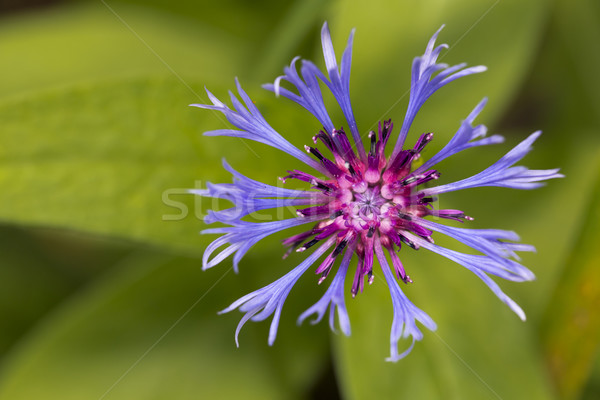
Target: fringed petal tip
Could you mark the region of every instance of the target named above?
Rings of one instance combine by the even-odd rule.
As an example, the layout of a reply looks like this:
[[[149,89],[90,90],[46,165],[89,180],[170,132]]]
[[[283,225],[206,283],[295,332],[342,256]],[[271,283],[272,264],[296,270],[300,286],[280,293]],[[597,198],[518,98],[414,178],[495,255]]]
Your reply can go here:
[[[404,358],[411,352],[414,347],[416,340],[417,339],[413,338],[411,343],[407,350],[400,354],[398,354],[398,343],[396,342],[391,344],[391,353],[390,357],[386,358],[385,361],[394,363]]]
[[[481,73],[487,71],[487,66],[483,65],[478,65],[476,66],[475,66],[467,68],[468,71],[469,69],[469,74],[472,73]]]
[[[205,189],[186,189],[187,193],[193,194],[204,197],[209,196],[209,190]]]
[[[269,345],[273,345],[276,337],[279,321],[284,303],[289,293],[301,275],[305,273],[308,268],[334,244],[336,238],[330,238],[296,267],[281,278],[271,284],[246,295],[235,301],[230,306],[219,312],[221,314],[229,312],[235,309],[239,309],[244,314],[237,327],[235,336],[237,345],[239,345],[238,338],[239,333],[244,324],[249,320],[256,321],[261,321],[273,315],[268,340]]]
[[[286,76],[278,76],[275,80],[272,86],[273,90],[274,93],[276,97],[280,97],[281,80]],[[265,86],[262,86],[266,88],[270,86],[264,85]]]
[[[413,349],[416,342],[423,340],[423,334],[415,325],[412,330],[405,327],[400,338],[392,335],[390,339],[390,357],[386,358],[386,362],[396,362],[406,357]],[[433,332],[437,330],[437,324],[432,320],[423,312],[419,310],[424,318],[418,319],[429,330]],[[408,348],[400,354],[398,354],[398,344],[400,339],[405,339],[411,337],[412,341]]]
[[[438,30],[432,35],[428,42],[426,49],[425,54],[431,53],[432,52],[438,37],[440,33],[443,29],[445,26],[445,24],[442,24]],[[447,49],[448,45],[447,44],[443,44],[440,46],[445,46]]]
[[[300,315],[297,321],[298,326],[306,319],[312,315],[316,317],[309,321],[311,325],[318,324],[321,320],[329,308],[329,324],[332,331],[337,334],[335,326],[335,315],[337,311],[339,325],[341,330],[346,336],[350,336],[350,323],[349,318],[345,304],[344,293],[344,284],[350,261],[354,253],[354,247],[352,243],[345,253],[340,266],[330,286],[320,300]]]

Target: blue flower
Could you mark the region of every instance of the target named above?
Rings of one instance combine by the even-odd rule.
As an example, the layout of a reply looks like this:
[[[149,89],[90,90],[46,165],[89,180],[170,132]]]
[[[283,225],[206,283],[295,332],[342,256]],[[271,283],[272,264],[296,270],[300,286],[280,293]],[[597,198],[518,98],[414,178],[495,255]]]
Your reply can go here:
[[[274,343],[284,302],[297,280],[323,256],[315,271],[323,283],[337,263],[337,271],[323,297],[299,317],[299,323],[314,314],[318,323],[329,308],[329,324],[334,330],[336,310],[341,331],[348,336],[351,331],[345,301],[344,285],[353,257],[357,260],[351,291],[353,297],[363,290],[365,281],[373,283],[375,258],[381,268],[391,295],[394,312],[390,340],[390,362],[402,359],[423,336],[417,323],[431,330],[437,329],[434,321],[406,297],[397,281],[412,282],[397,254],[404,244],[414,249],[424,248],[456,262],[474,273],[524,321],[525,315],[521,308],[503,292],[490,275],[513,281],[534,280],[534,274],[520,263],[516,251],[534,251],[533,246],[518,243],[519,237],[514,232],[501,230],[456,228],[431,221],[428,217],[464,222],[472,220],[461,210],[435,208],[437,195],[457,190],[485,186],[531,189],[538,187],[547,179],[562,177],[558,169],[534,170],[514,165],[530,151],[540,132],[535,132],[486,169],[468,178],[436,186],[431,184],[441,176],[433,167],[442,160],[471,147],[501,143],[503,139],[500,135],[487,136],[486,126],[472,124],[487,102],[483,99],[464,120],[454,136],[443,149],[415,169],[413,163],[433,137],[432,132],[421,135],[412,148],[405,146],[405,141],[416,114],[427,99],[445,85],[461,77],[485,71],[483,65],[467,68],[465,64],[451,66],[436,62],[445,45],[435,46],[439,30],[431,38],[423,55],[414,59],[408,108],[392,151],[387,157],[385,149],[395,127],[391,120],[381,121],[377,132],[368,132],[370,147],[364,148],[361,132],[356,124],[349,93],[353,30],[338,66],[328,27],[325,22],[321,34],[326,74],[309,61],[302,60],[299,73],[297,57],[272,84],[263,85],[266,89],[293,101],[308,110],[324,128],[312,138],[315,145],[320,142],[332,156],[326,157],[318,148],[305,146],[306,153],[294,146],[271,127],[237,81],[237,92],[243,103],[230,91],[233,110],[208,92],[212,105],[193,104],[201,108],[221,111],[236,129],[224,129],[206,132],[209,136],[230,136],[254,140],[274,147],[294,156],[316,172],[291,171],[281,180],[298,179],[311,187],[304,190],[294,190],[271,186],[255,181],[224,165],[233,176],[232,184],[208,184],[206,189],[192,191],[198,195],[228,199],[235,207],[209,212],[205,222],[219,222],[229,226],[204,230],[203,233],[223,234],[206,248],[202,268],[211,268],[233,254],[233,267],[237,271],[240,260],[253,245],[271,234],[304,224],[312,224],[311,228],[282,242],[290,248],[284,257],[292,251],[303,252],[316,245],[317,249],[295,268],[278,280],[237,300],[222,312],[238,309],[244,313],[236,331],[236,344],[240,329],[248,320],[261,321],[273,315],[268,344]],[[321,83],[333,94],[345,117],[350,135],[334,125],[324,104]],[[294,206],[298,217],[268,222],[255,222],[248,220],[255,211]],[[477,251],[477,255],[461,253],[434,244],[434,232],[451,237]],[[399,339],[411,337],[412,342],[406,351],[398,353]],[[295,91],[282,87],[283,80],[294,87]]]

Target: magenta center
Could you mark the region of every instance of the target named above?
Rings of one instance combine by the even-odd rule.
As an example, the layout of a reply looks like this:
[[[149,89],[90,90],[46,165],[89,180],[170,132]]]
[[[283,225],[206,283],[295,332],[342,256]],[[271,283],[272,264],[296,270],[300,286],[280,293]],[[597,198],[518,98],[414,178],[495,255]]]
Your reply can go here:
[[[457,220],[470,219],[459,210],[436,210],[433,205],[435,198],[421,195],[419,186],[440,177],[436,170],[419,171],[412,168],[413,161],[419,158],[421,152],[433,137],[432,133],[423,134],[412,149],[402,150],[393,157],[386,158],[384,150],[393,127],[393,123],[389,120],[379,124],[378,134],[370,132],[370,150],[365,159],[359,159],[342,129],[329,134],[322,131],[312,139],[316,144],[319,139],[329,150],[334,159],[325,158],[317,148],[305,146],[306,151],[317,157],[329,177],[321,179],[297,170],[291,171],[283,180],[293,178],[308,182],[319,192],[313,206],[297,210],[298,217],[324,217],[311,230],[284,240],[285,244],[302,252],[324,239],[337,235],[336,247],[317,269],[322,281],[327,277],[336,257],[348,246],[352,246],[358,255],[358,266],[352,290],[353,296],[363,289],[364,277],[372,283],[373,243],[375,234],[390,253],[397,277],[405,282],[411,282],[396,253],[405,243],[413,248],[419,248],[410,238],[416,236],[432,242],[432,232],[419,224],[420,219],[430,215]]]

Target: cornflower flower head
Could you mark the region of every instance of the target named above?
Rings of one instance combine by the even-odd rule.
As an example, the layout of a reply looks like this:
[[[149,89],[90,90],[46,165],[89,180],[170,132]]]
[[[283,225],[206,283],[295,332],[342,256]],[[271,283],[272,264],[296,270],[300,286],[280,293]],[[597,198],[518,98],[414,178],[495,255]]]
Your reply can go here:
[[[435,185],[441,174],[433,167],[446,158],[469,148],[503,142],[500,135],[487,136],[485,125],[472,124],[487,102],[484,98],[464,120],[453,137],[437,154],[416,167],[415,162],[433,137],[433,133],[422,134],[411,147],[404,145],[412,123],[423,103],[439,89],[458,78],[485,71],[484,66],[466,67],[465,63],[452,66],[436,62],[445,45],[434,46],[440,29],[431,38],[423,55],[413,60],[408,108],[397,135],[391,120],[380,121],[377,131],[368,132],[369,145],[365,147],[353,113],[349,92],[354,29],[350,35],[339,66],[326,22],[320,32],[327,75],[310,61],[302,60],[299,74],[296,57],[273,84],[263,85],[266,89],[293,101],[308,110],[324,128],[311,138],[316,146],[305,146],[304,151],[294,146],[270,126],[236,79],[237,91],[243,103],[230,91],[233,110],[207,90],[212,105],[192,104],[198,107],[222,112],[236,129],[223,129],[206,132],[208,136],[230,136],[258,141],[283,151],[305,163],[313,172],[292,170],[281,180],[296,179],[311,187],[305,190],[295,190],[267,185],[244,176],[224,162],[224,167],[234,176],[231,184],[207,184],[207,189],[191,190],[197,195],[228,199],[235,207],[208,213],[206,223],[220,222],[229,226],[206,229],[202,233],[223,234],[207,247],[203,257],[203,269],[211,268],[233,254],[233,268],[237,272],[239,262],[249,249],[263,238],[285,229],[310,224],[310,228],[283,241],[289,249],[284,258],[293,250],[301,253],[316,247],[298,266],[271,284],[244,296],[222,311],[227,312],[237,309],[244,313],[235,333],[236,344],[241,327],[249,320],[260,321],[273,315],[268,340],[270,345],[274,343],[284,302],[297,280],[313,266],[321,284],[334,271],[330,284],[322,298],[299,317],[299,323],[314,313],[316,322],[320,321],[329,308],[329,323],[333,330],[336,310],[341,331],[350,336],[350,323],[345,303],[345,283],[353,257],[357,260],[350,292],[353,297],[363,290],[365,282],[372,283],[377,262],[389,288],[393,305],[393,319],[390,340],[390,362],[404,357],[423,336],[417,322],[431,330],[436,330],[436,323],[406,297],[399,284],[412,282],[398,254],[402,247],[423,248],[456,262],[474,273],[524,321],[525,315],[521,308],[500,289],[490,275],[513,281],[534,280],[534,274],[518,262],[517,251],[535,251],[533,246],[520,243],[516,233],[506,230],[457,228],[436,222],[444,219],[462,222],[472,220],[461,210],[435,208],[437,196],[447,192],[485,186],[531,189],[541,186],[544,180],[561,177],[557,169],[534,170],[514,165],[528,153],[541,132],[533,133],[489,167],[471,177],[450,183]],[[278,207],[295,207],[296,218],[254,223],[243,218],[254,212]],[[333,94],[347,122],[348,131],[333,124],[324,103],[321,83]],[[447,235],[476,250],[479,254],[466,254],[436,245],[433,239],[434,233]],[[413,341],[404,352],[398,352],[398,340],[411,337]],[[295,92],[281,86],[282,80],[295,87]],[[387,144],[393,136],[396,143],[392,147]]]

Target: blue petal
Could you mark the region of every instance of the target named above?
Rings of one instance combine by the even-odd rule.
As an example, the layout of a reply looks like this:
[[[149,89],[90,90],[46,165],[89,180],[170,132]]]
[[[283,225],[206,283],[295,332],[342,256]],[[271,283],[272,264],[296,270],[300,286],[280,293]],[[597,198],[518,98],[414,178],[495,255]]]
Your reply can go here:
[[[467,64],[461,64],[451,67],[441,63],[437,64],[437,59],[442,49],[449,47],[445,43],[435,48],[434,49],[435,42],[439,33],[443,27],[443,25],[431,38],[423,55],[414,59],[412,71],[410,95],[408,108],[399,135],[397,142],[390,158],[392,161],[402,149],[409,130],[416,115],[421,107],[430,96],[445,85],[461,77],[485,71],[487,69],[483,66],[479,66],[463,69]],[[433,79],[432,77],[435,72],[440,72]]]
[[[259,241],[272,234],[295,226],[318,221],[321,217],[305,217],[303,218],[295,218],[277,221],[257,223],[242,221],[237,221],[231,222],[233,226],[208,229],[202,231],[201,234],[226,234],[211,243],[206,249],[203,255],[203,270],[211,268],[219,263],[234,252],[236,253],[233,260],[233,267],[235,272],[237,272],[239,262],[248,250]],[[228,243],[230,246],[223,250],[216,256],[209,261],[210,256],[219,248]]]
[[[193,189],[189,191],[200,196],[225,199],[233,203],[235,207],[217,211],[210,211],[204,220],[208,224],[216,222],[231,223],[257,211],[273,208],[319,204],[323,200],[320,192],[313,191],[293,190],[269,185],[251,179],[236,171],[223,160],[223,165],[234,177],[233,184],[217,184],[207,183],[207,189]]]
[[[248,96],[243,90],[237,79],[236,80],[237,89],[240,96],[244,101],[245,107],[239,101],[233,93],[230,93],[231,98],[235,111],[232,110],[214,96],[210,91],[206,90],[209,97],[213,105],[195,104],[191,104],[191,106],[219,111],[223,113],[227,118],[227,120],[239,130],[225,129],[210,131],[205,133],[205,135],[213,136],[222,135],[249,139],[269,145],[285,152],[300,160],[315,169],[327,175],[328,174],[325,168],[315,160],[311,158],[304,152],[294,146],[273,129],[266,121]]]
[[[320,79],[326,84],[333,94],[341,108],[348,123],[360,157],[365,161],[366,155],[356,123],[351,104],[349,89],[353,41],[355,30],[353,29],[350,34],[348,40],[347,45],[342,57],[341,72],[339,71],[329,29],[327,23],[324,23],[321,33],[323,52],[327,70],[329,77],[329,81],[311,62],[306,62]]]
[[[267,286],[244,296],[233,303],[228,307],[220,312],[220,314],[232,311],[237,308],[245,314],[238,325],[235,335],[236,343],[239,347],[238,336],[243,325],[250,319],[254,321],[261,321],[273,314],[273,320],[270,327],[270,331],[268,341],[269,345],[273,344],[275,340],[282,308],[287,297],[292,288],[300,277],[314,262],[334,244],[336,238],[332,237],[322,245],[309,256],[299,265],[281,278]]]
[[[495,263],[491,258],[484,256],[480,256],[464,254],[435,245],[424,240],[416,236],[406,233],[409,239],[420,245],[420,246],[445,257],[465,267],[479,277],[497,296],[501,300],[511,308],[522,320],[526,319],[525,314],[518,304],[508,297],[490,277],[485,273],[490,273],[501,277],[507,279],[518,281],[524,279],[517,279],[518,274],[508,274],[504,264]]]
[[[421,340],[424,336],[416,324],[417,320],[430,330],[435,331],[437,327],[434,321],[424,312],[415,306],[406,296],[401,290],[390,269],[378,237],[374,239],[374,249],[385,277],[392,298],[394,314],[390,338],[390,346],[391,356],[385,360],[395,362],[406,356],[412,349],[416,340]],[[398,341],[402,338],[407,338],[412,336],[412,343],[408,349],[402,353],[398,355]]]
[[[302,106],[317,118],[326,131],[330,133],[334,131],[334,126],[325,107],[320,87],[313,73],[303,66],[302,69],[302,76],[304,80],[299,76],[295,65],[299,57],[295,57],[292,61],[289,67],[284,68],[285,75],[278,77],[273,84],[266,84],[262,87],[273,92],[278,96],[282,95]],[[292,92],[280,86],[281,80],[285,80],[294,85],[298,91],[299,95]]]
[[[515,251],[535,251],[535,247],[528,245],[511,243],[500,241],[505,240],[519,241],[519,236],[515,233],[510,231],[491,229],[473,229],[457,228],[443,225],[422,219],[415,219],[415,222],[424,227],[444,234],[453,238],[488,256],[493,263],[497,263],[498,273],[491,272],[506,279],[515,280],[532,280],[535,278],[532,272],[523,266],[511,260],[506,259],[509,257],[518,258]],[[477,260],[482,256],[473,256]],[[509,271],[509,275],[504,274]]]
[[[321,90],[317,78],[325,83],[337,101],[347,121],[361,159],[366,160],[366,155],[353,113],[349,92],[349,88],[354,30],[350,34],[345,51],[342,56],[341,65],[339,69],[327,22],[322,27],[321,37],[324,57],[329,79],[312,62],[303,60],[302,67],[302,79],[298,74],[295,65],[297,58],[293,60],[289,68],[284,68],[284,75],[277,78],[273,84],[267,84],[262,87],[266,89],[272,91],[298,103],[314,115],[320,122],[328,133],[332,134],[334,127],[325,107]],[[298,95],[280,86],[281,80],[286,80],[296,87]]]
[[[355,250],[349,246],[346,251],[342,260],[339,268],[330,286],[320,300],[299,316],[298,323],[299,325],[308,317],[313,314],[317,314],[315,319],[311,321],[311,324],[317,324],[323,317],[328,308],[330,308],[330,316],[329,320],[330,328],[335,332],[334,314],[337,306],[339,324],[342,331],[348,337],[351,332],[349,318],[345,304],[344,293],[344,284],[350,261]]]
[[[530,170],[522,166],[512,167],[515,163],[519,161],[532,149],[531,144],[541,135],[541,131],[536,131],[520,143],[494,164],[483,171],[473,176],[457,182],[425,189],[418,193],[428,196],[446,192],[484,186],[490,186],[505,187],[519,189],[531,189],[539,187],[544,184],[539,181],[563,177],[563,175],[558,173],[559,169],[539,170]]]
[[[488,101],[485,97],[473,110],[469,115],[462,123],[456,133],[446,146],[414,171],[413,174],[417,175],[429,169],[444,159],[468,148],[485,145],[501,143],[505,140],[501,135],[494,135],[490,137],[486,137],[487,129],[485,125],[481,125],[473,126],[472,123],[482,110]],[[475,141],[471,141],[479,137],[485,137]]]

